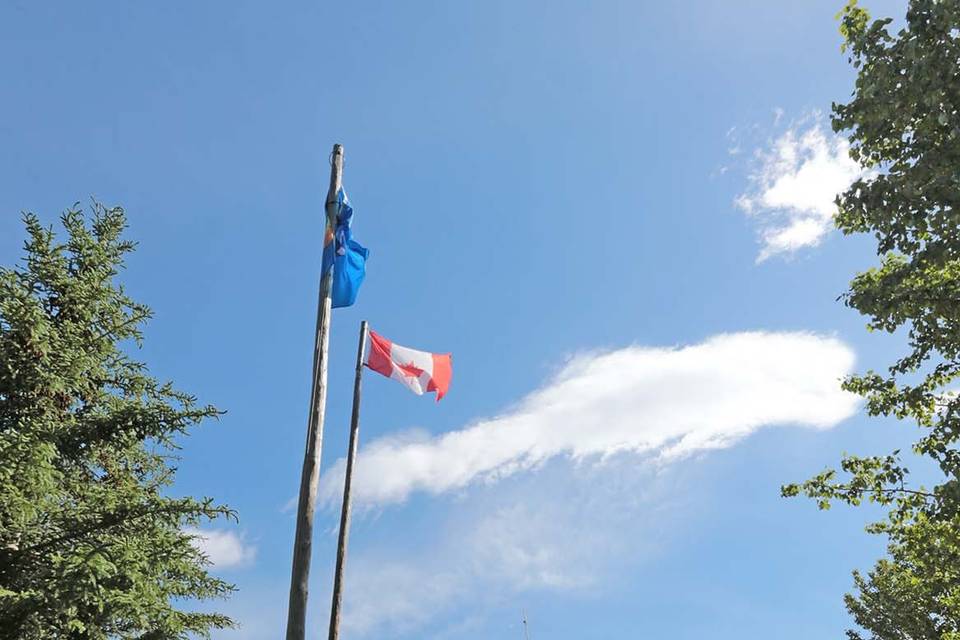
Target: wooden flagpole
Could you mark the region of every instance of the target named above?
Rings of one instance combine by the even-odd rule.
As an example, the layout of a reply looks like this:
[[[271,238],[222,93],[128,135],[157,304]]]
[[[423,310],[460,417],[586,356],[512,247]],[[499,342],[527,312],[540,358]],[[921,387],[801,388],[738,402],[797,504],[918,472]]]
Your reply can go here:
[[[318,304],[313,364],[311,395],[306,444],[300,487],[293,554],[286,634],[286,640],[304,640],[314,515],[319,476],[327,385],[328,352],[331,312],[331,302],[333,267],[321,279]],[[330,229],[334,229],[338,212],[338,194],[342,182],[343,146],[335,143],[332,151],[330,181],[325,204],[326,222]]]
[[[338,640],[341,612],[343,577],[347,551],[351,512],[351,490],[353,471],[357,452],[359,432],[359,416],[362,374],[368,331],[368,322],[362,320],[357,356],[350,432],[346,467],[335,573],[332,598],[329,632],[328,640]]]

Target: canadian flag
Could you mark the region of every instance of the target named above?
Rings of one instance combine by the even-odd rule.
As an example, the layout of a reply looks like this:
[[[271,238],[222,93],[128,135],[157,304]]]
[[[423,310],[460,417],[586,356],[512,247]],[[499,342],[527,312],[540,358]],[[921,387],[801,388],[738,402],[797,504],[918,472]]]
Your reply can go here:
[[[447,393],[452,376],[452,354],[437,354],[411,349],[394,343],[370,329],[366,343],[364,364],[372,370],[402,383],[417,395],[434,391],[438,402]]]

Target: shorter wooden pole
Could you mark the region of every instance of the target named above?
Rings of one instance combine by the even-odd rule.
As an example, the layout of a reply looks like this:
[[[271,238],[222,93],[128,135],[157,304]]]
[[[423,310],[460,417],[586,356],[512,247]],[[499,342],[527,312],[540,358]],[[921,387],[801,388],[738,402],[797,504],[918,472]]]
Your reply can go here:
[[[359,429],[359,415],[363,364],[368,333],[368,321],[362,321],[357,356],[350,432],[344,486],[336,565],[334,579],[328,640],[338,640],[341,611],[344,565],[345,566],[351,514],[351,490],[353,470],[357,453]]]

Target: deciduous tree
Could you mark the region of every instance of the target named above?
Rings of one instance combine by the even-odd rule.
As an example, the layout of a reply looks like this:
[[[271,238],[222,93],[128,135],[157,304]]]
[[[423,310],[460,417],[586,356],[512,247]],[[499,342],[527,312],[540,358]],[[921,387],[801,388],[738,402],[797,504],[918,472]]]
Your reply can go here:
[[[960,369],[960,4],[955,0],[910,0],[904,25],[893,33],[890,18],[874,20],[852,0],[840,14],[844,50],[858,73],[851,101],[832,106],[832,128],[850,137],[852,158],[874,170],[839,196],[836,224],[844,234],[868,233],[876,239],[879,265],[855,276],[843,300],[867,318],[869,331],[901,332],[907,337],[907,352],[885,371],[854,376],[845,381],[844,388],[864,396],[869,415],[895,417],[920,428],[910,455],[932,461],[941,474],[930,489],[910,484],[906,457],[897,451],[887,455],[846,456],[839,473],[831,469],[802,484],[783,487],[784,495],[807,494],[825,508],[835,501],[856,505],[866,500],[885,506],[888,516],[867,529],[888,539],[888,557],[880,560],[866,575],[855,573],[855,591],[845,601],[860,630],[847,632],[851,639],[960,639],[960,397],[955,391]]]

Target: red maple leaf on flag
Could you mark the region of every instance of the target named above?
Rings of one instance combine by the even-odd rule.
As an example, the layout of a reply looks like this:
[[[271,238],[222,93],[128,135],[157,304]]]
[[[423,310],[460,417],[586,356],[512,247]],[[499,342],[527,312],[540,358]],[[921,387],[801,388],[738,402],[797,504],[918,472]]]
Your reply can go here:
[[[416,379],[420,378],[421,374],[425,371],[415,366],[415,365],[412,361],[406,364],[396,364],[396,367],[401,371],[403,375]]]

